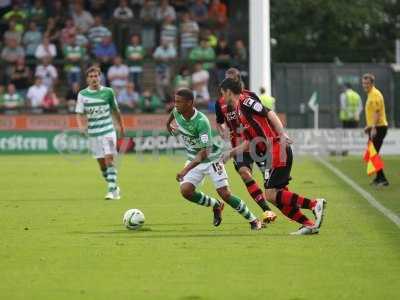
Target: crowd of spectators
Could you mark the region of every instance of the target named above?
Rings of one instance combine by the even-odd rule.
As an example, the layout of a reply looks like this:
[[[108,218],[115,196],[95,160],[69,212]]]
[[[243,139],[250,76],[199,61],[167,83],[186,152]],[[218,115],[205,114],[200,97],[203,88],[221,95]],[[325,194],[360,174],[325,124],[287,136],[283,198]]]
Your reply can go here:
[[[8,0],[0,2],[0,28],[3,38],[0,42],[0,55],[2,66],[0,70],[0,108],[2,112],[19,112],[23,110],[33,112],[73,112],[78,91],[85,87],[84,69],[89,65],[97,64],[102,69],[102,84],[111,86],[114,90],[121,109],[127,112],[152,112],[169,110],[172,106],[172,96],[175,89],[183,87],[190,87],[195,91],[197,104],[200,108],[212,110],[214,106],[210,94],[210,83],[222,80],[225,70],[232,66],[243,66],[247,60],[247,50],[243,41],[239,39],[234,40],[229,36],[228,25],[229,21],[227,1],[215,0],[123,0],[117,1],[107,0],[68,1],[56,0],[50,1],[36,0],[32,1]]]

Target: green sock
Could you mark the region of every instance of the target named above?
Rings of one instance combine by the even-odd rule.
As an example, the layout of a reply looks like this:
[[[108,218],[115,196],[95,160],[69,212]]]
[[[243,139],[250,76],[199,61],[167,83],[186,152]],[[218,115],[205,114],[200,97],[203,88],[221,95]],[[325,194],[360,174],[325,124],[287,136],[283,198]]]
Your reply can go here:
[[[233,195],[231,195],[227,202],[231,207],[238,211],[239,215],[240,213],[244,218],[250,222],[254,221],[256,219],[255,215],[251,212],[244,201],[243,201],[239,198]]]
[[[220,203],[218,200],[217,200],[209,196],[204,194],[205,193],[195,191],[191,199],[189,199],[190,201],[200,205],[209,207],[210,206],[215,207],[221,204]]]
[[[110,192],[114,191],[117,187],[117,182],[116,184],[117,178],[117,171],[115,167],[113,166],[111,166],[107,168],[106,172],[107,176],[106,175],[106,180],[108,184],[108,191]]]

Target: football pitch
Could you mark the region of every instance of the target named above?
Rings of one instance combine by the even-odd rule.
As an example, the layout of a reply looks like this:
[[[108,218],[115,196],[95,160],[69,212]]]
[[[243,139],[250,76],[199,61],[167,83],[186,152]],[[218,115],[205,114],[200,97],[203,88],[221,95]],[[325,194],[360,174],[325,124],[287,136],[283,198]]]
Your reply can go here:
[[[104,201],[105,184],[94,160],[85,156],[42,155],[30,156],[10,156],[0,156],[1,170],[0,195],[0,299],[168,299],[191,300],[216,299],[398,299],[400,291],[400,228],[367,203],[365,199],[320,163],[310,158],[297,158],[294,163],[292,189],[299,193],[328,200],[326,217],[320,234],[311,236],[289,236],[299,227],[279,213],[276,223],[259,232],[251,232],[247,223],[229,207],[225,207],[222,226],[213,228],[211,210],[185,201],[179,194],[175,175],[182,168],[183,158],[126,155],[120,160],[119,179],[123,199],[116,201]],[[329,160],[393,212],[400,215],[400,157],[386,157],[387,174],[392,186],[385,189],[375,190],[369,186],[364,166],[358,156]],[[128,231],[122,224],[122,215],[128,208],[140,208],[146,216],[146,223],[140,231]],[[227,166],[233,192],[247,202],[254,212],[260,215],[261,211],[250,198],[229,161]],[[211,183],[207,180],[201,190],[216,196]]]

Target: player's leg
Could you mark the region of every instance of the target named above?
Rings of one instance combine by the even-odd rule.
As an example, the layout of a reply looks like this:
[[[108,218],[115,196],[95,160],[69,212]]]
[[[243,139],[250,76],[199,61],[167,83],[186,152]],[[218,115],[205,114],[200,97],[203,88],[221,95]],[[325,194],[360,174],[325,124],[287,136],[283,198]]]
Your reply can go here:
[[[102,175],[105,181],[107,181],[107,168],[104,157],[100,158],[97,158],[97,161],[100,169],[102,173]]]
[[[372,140],[372,141],[377,152],[378,153],[379,153],[385,137],[387,133],[387,127],[385,126],[379,126],[377,127],[376,128],[377,132],[375,137]],[[383,169],[379,171],[378,171],[374,180],[374,184],[381,186],[388,186],[389,184],[388,180],[387,180],[385,175]]]
[[[196,190],[197,186],[201,184],[206,174],[205,169],[205,164],[201,164],[196,167],[187,173],[180,184],[180,191],[182,196],[186,199],[201,206],[212,207],[214,216],[213,222],[214,226],[219,226],[222,220],[222,216],[221,216],[223,208],[223,203],[216,199]]]
[[[263,212],[270,211],[270,209],[266,201],[264,193],[262,191],[253,177],[252,172],[252,167],[253,161],[249,153],[243,153],[243,155],[235,157],[233,162],[235,169],[238,173],[246,186],[248,192],[255,202],[259,205]]]
[[[266,198],[274,204],[285,215],[289,218],[301,224],[310,230],[308,233],[317,233],[322,223],[323,215],[326,202],[324,199],[309,199],[288,190],[287,185],[291,179],[290,175],[293,158],[291,149],[287,146],[287,157],[286,166],[272,169],[269,173],[269,175],[265,182]],[[309,219],[302,213],[301,209],[308,209],[312,210],[316,218],[315,222]],[[305,230],[301,229],[301,233]]]
[[[261,228],[261,223],[256,217],[250,210],[244,201],[237,197],[232,195],[228,187],[228,177],[224,165],[220,162],[213,162],[209,164],[208,173],[215,186],[216,190],[221,198],[241,215],[250,223],[251,229],[258,230]]]
[[[115,132],[107,135],[101,138],[101,142],[104,155],[104,159],[106,167],[106,179],[108,186],[108,192],[106,198],[110,200],[115,200],[120,199],[120,190],[117,184],[117,170],[115,166],[115,158],[117,154],[116,143],[116,136]]]

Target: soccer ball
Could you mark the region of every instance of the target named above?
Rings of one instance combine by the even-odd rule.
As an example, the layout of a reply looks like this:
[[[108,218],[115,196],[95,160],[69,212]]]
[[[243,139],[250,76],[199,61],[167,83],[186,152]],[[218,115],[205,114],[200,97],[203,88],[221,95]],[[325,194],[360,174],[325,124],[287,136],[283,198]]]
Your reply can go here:
[[[139,229],[144,223],[145,221],[145,217],[143,213],[138,209],[128,209],[124,214],[123,219],[123,223],[128,229],[135,230]]]

